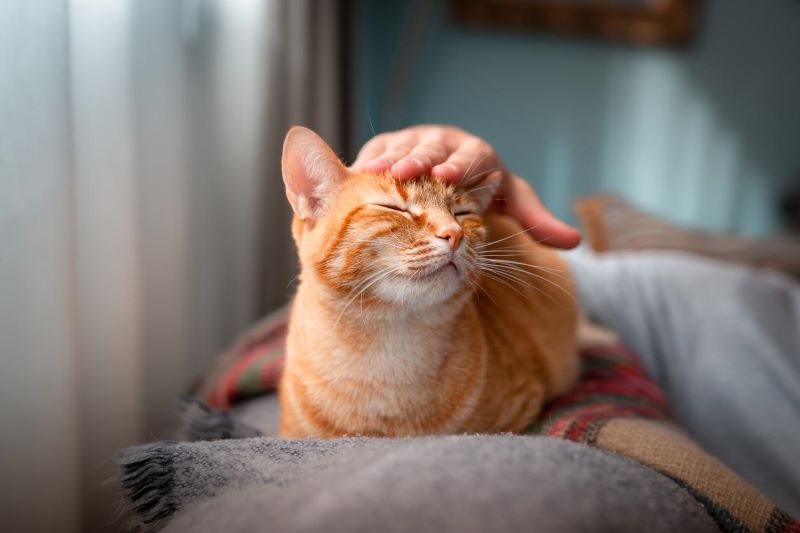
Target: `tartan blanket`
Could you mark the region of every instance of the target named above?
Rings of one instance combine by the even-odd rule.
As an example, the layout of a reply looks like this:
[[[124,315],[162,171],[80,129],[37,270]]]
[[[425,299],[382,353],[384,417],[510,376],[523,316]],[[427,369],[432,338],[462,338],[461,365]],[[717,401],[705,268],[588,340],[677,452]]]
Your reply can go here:
[[[671,420],[668,402],[661,388],[647,376],[634,354],[621,345],[613,344],[581,350],[583,369],[579,382],[572,391],[549,402],[527,433],[574,441],[626,456],[665,475],[687,491],[699,502],[721,530],[727,532],[753,531],[800,533],[800,522],[780,509],[747,482],[701,448]],[[198,394],[209,407],[225,411],[237,403],[276,391],[284,360],[287,325],[287,310],[283,309],[265,318],[237,341],[220,359],[198,389]]]

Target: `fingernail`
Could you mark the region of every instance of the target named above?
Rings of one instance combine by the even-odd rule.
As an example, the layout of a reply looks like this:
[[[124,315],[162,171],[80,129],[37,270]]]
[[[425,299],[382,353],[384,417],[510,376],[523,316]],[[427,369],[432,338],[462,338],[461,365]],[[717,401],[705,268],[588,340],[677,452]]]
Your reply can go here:
[[[434,170],[438,169],[439,171],[448,170],[454,173],[458,173],[458,168],[453,164],[449,163],[446,163],[438,165],[434,168]]]
[[[413,156],[408,156],[401,160],[401,161],[405,160],[413,163],[417,168],[421,168],[424,166],[423,162],[419,159]]]

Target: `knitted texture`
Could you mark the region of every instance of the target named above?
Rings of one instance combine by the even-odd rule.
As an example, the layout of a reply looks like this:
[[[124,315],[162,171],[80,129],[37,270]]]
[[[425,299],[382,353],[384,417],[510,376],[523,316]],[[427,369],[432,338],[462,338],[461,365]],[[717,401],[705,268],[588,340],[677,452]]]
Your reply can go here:
[[[405,438],[286,439],[267,437],[191,442],[160,442],[124,449],[119,459],[131,525],[139,531],[212,532],[354,533],[483,533],[489,531],[555,533],[578,531],[666,533],[676,531],[711,533],[719,530],[692,494],[662,475],[627,458],[573,442],[543,437],[507,435],[453,435]]]

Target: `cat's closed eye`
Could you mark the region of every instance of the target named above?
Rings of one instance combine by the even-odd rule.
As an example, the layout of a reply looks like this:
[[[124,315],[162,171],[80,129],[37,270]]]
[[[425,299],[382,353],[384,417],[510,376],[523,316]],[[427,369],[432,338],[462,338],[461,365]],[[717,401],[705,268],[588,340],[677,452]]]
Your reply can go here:
[[[382,208],[402,213],[407,213],[409,212],[405,209],[398,206],[393,205],[389,204],[371,204],[371,205]]]
[[[457,211],[453,213],[453,216],[457,217],[473,215],[477,214],[472,211],[467,210],[463,210],[461,211]]]

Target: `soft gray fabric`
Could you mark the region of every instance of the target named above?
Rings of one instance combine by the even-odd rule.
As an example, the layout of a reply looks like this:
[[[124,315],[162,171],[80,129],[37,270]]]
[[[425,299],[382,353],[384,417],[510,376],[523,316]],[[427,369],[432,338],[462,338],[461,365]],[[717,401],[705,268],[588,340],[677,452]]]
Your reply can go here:
[[[184,404],[181,414],[181,424],[177,431],[176,440],[185,441],[196,441],[226,439],[237,439],[268,435],[277,435],[279,427],[279,403],[277,395],[272,394],[255,398],[243,403],[229,411],[223,411],[209,406],[198,400],[192,401]]]
[[[800,515],[800,338],[800,285],[783,275],[677,253],[659,252],[616,253],[599,256],[580,251],[566,254],[578,282],[582,305],[589,315],[619,333],[623,342],[637,351],[650,375],[665,389],[679,421],[699,443],[789,512]]]
[[[544,437],[494,436],[454,436],[408,439],[376,439],[358,438],[298,441],[264,438],[192,443],[158,443],[125,450],[120,462],[129,481],[127,489],[140,495],[130,506],[142,508],[138,518],[154,530],[170,521],[166,531],[363,531],[456,532],[509,531],[716,531],[715,525],[701,507],[685,490],[661,475],[627,459],[574,443]]]
[[[251,427],[255,428],[265,435],[278,435],[280,416],[280,406],[278,395],[273,394],[259,397],[241,403],[233,407],[231,411],[232,416],[237,420]]]

